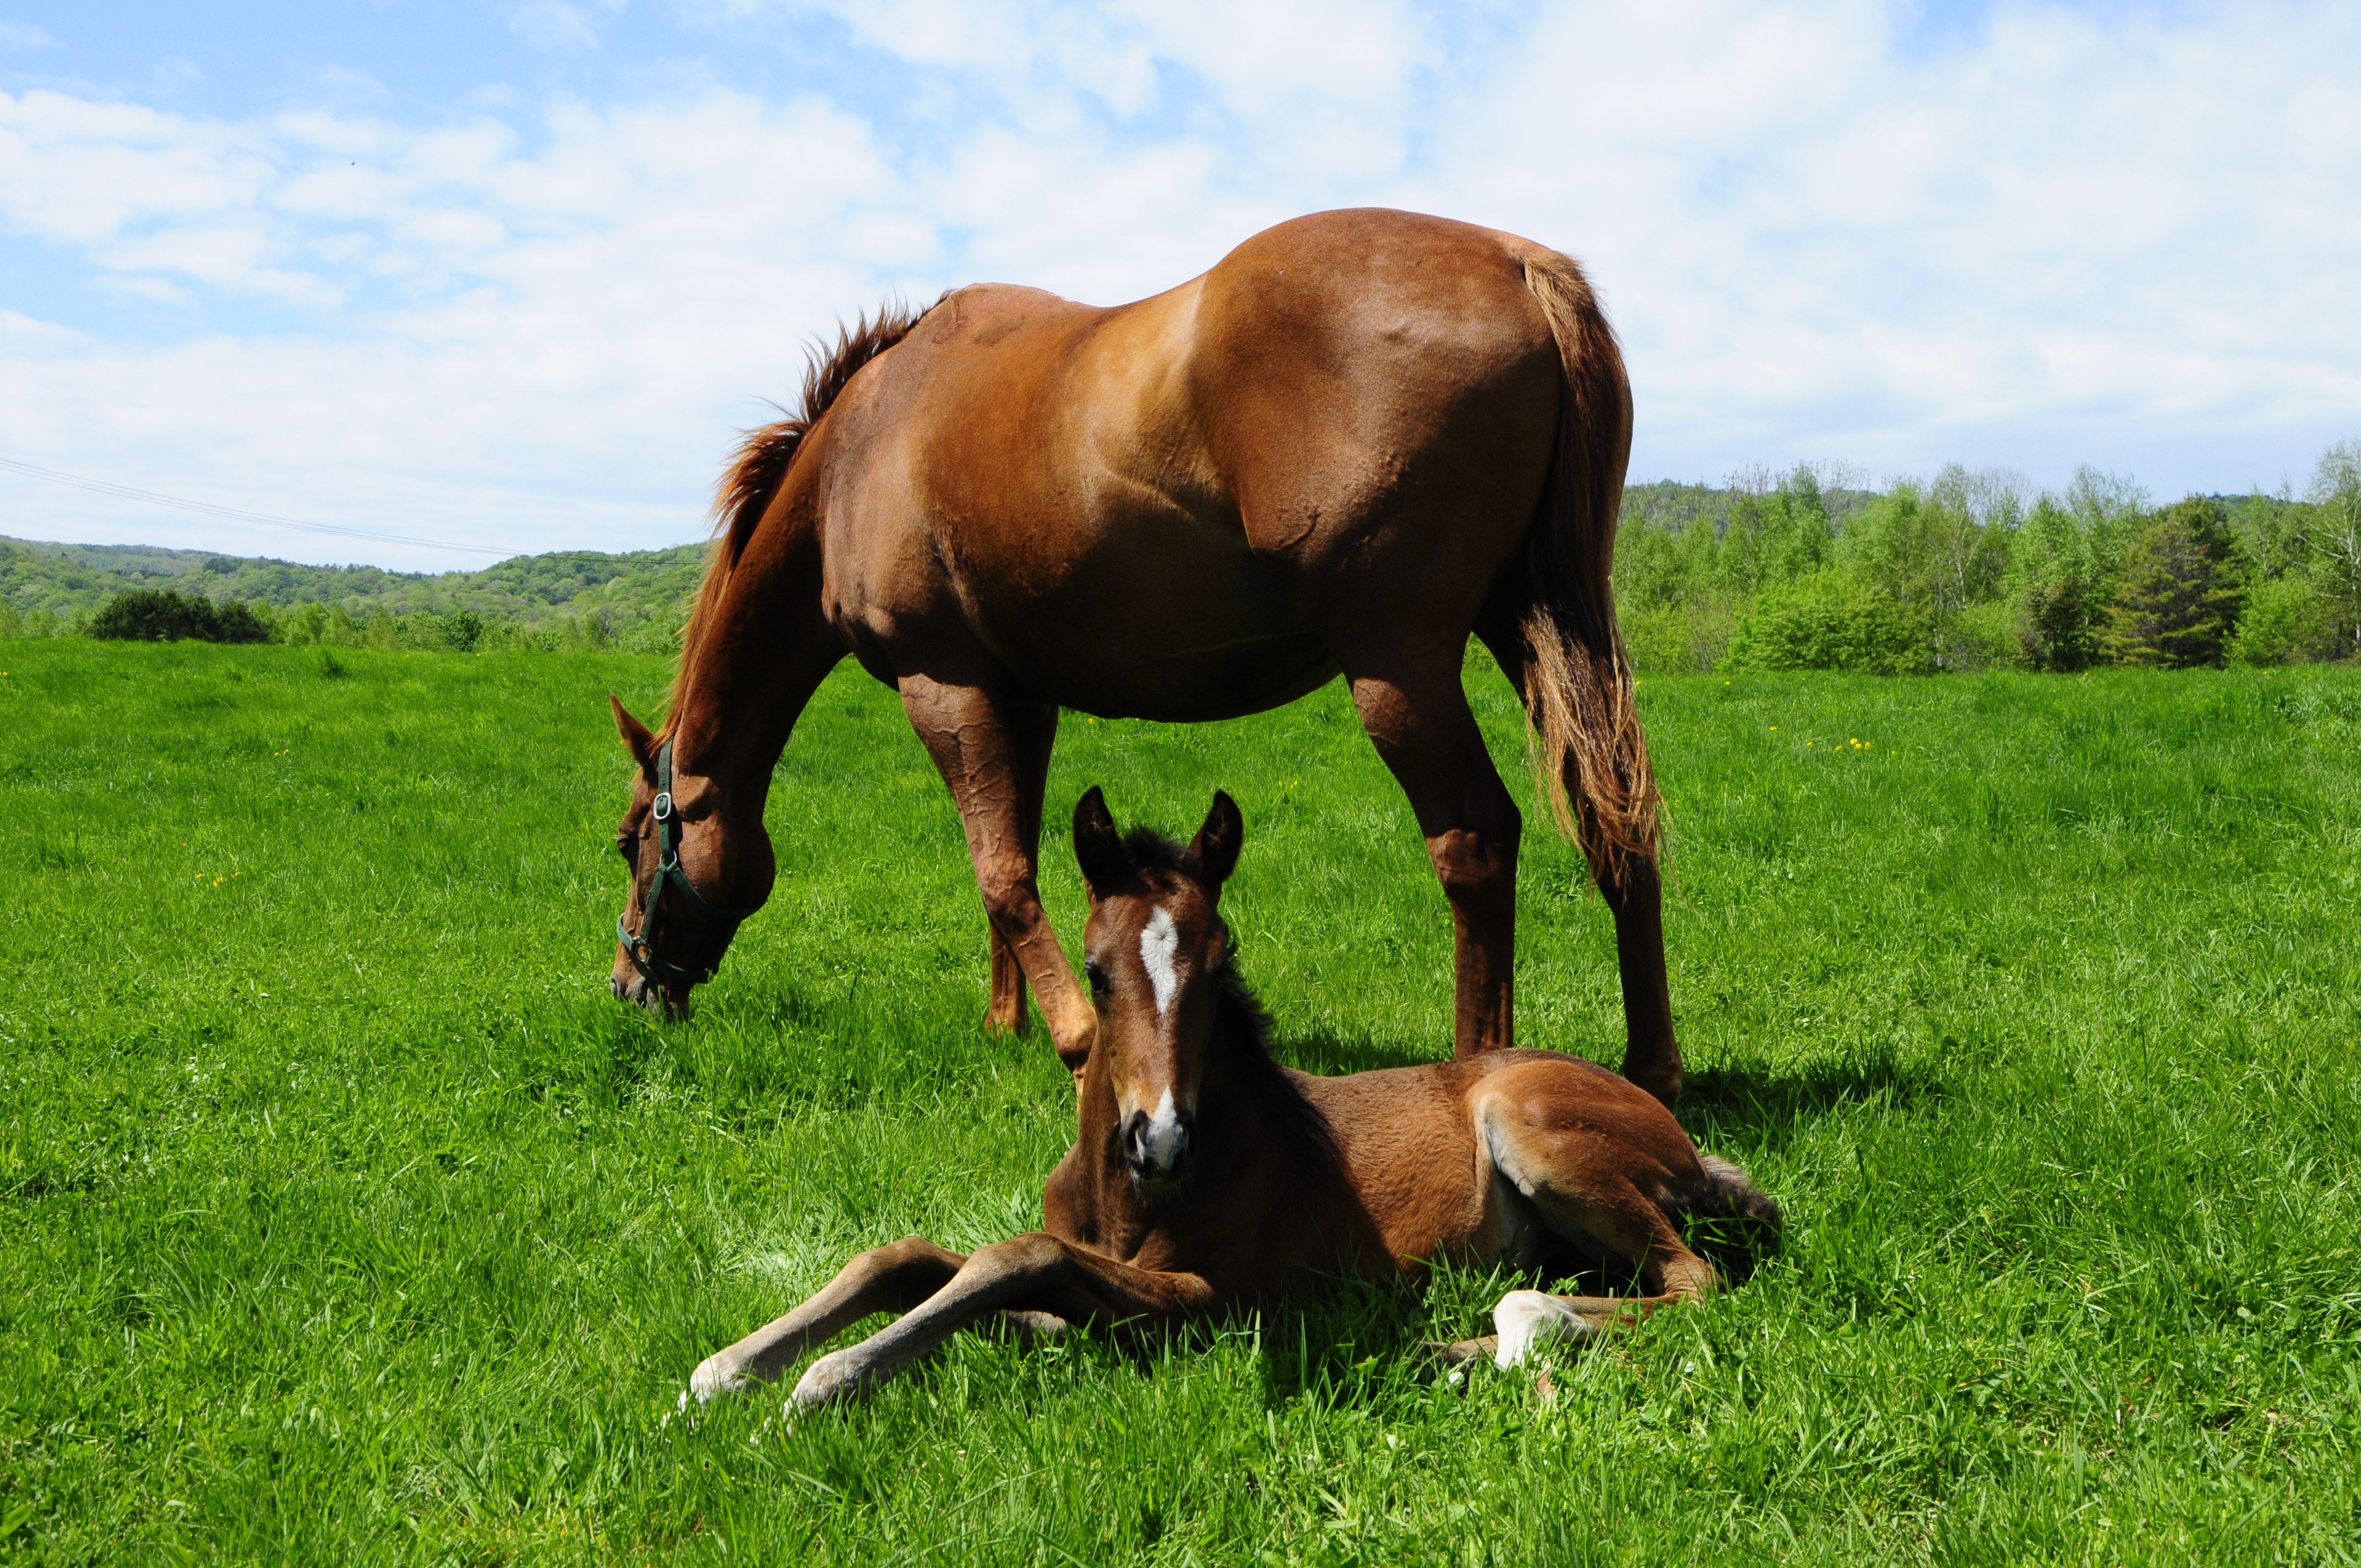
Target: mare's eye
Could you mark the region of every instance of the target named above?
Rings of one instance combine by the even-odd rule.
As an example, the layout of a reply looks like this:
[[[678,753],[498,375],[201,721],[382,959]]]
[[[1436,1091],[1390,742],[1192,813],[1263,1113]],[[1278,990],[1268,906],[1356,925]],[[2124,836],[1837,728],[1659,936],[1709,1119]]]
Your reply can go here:
[[[1110,981],[1105,971],[1094,959],[1085,959],[1084,974],[1088,984],[1094,997],[1104,997],[1110,989]]]
[[[637,842],[637,836],[628,830],[619,831],[616,841],[616,848],[619,854],[628,861],[635,861],[635,852]]]

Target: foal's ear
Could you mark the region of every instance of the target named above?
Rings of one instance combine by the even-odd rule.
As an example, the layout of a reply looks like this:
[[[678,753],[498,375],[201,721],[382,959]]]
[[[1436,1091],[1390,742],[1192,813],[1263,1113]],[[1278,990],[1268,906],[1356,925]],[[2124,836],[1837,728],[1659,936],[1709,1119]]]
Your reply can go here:
[[[651,731],[626,710],[617,696],[610,693],[609,701],[620,736],[640,767],[653,777],[656,741]]]
[[[1074,811],[1072,835],[1077,860],[1094,903],[1128,876],[1131,868],[1101,789],[1093,784],[1078,802]]]
[[[1234,800],[1225,792],[1217,790],[1209,814],[1191,847],[1190,854],[1198,863],[1202,879],[1217,890],[1235,870],[1241,850],[1244,831],[1242,816]]]

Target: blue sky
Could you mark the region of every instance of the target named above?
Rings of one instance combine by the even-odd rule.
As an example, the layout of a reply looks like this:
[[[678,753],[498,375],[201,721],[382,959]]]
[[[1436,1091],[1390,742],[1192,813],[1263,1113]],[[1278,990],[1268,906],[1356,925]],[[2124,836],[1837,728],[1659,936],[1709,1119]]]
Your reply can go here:
[[[488,549],[635,548],[697,536],[707,491],[734,433],[795,385],[803,341],[882,297],[996,278],[1112,303],[1180,282],[1257,228],[1306,210],[1372,203],[1435,211],[1522,232],[1584,258],[1625,336],[1640,408],[1632,477],[1705,479],[1809,458],[1883,479],[1959,461],[2056,487],[2085,462],[2169,494],[2303,482],[2323,446],[2361,432],[2361,10],[2345,5],[1435,5],[1237,0],[1167,6],[753,0],[329,1],[300,7],[0,4],[0,458],[236,509]],[[357,543],[188,514],[0,471],[0,533],[168,543],[416,567],[469,564],[467,551]]]

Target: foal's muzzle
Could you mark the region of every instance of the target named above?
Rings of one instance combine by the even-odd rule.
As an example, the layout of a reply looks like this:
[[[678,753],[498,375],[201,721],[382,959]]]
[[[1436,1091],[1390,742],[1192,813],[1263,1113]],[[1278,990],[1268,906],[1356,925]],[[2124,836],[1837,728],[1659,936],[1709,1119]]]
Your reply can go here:
[[[1180,1179],[1196,1147],[1194,1113],[1188,1111],[1168,1112],[1164,1117],[1152,1119],[1146,1111],[1135,1111],[1121,1127],[1120,1150],[1126,1166],[1135,1181],[1170,1184]]]

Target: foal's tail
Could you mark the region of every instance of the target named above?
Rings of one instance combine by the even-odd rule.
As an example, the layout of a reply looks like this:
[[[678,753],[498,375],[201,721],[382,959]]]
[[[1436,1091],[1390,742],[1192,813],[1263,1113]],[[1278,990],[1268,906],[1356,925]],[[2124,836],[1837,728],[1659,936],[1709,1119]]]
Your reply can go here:
[[[1629,386],[1616,338],[1578,265],[1566,256],[1535,247],[1521,257],[1525,280],[1548,322],[1562,364],[1561,419],[1546,488],[1520,560],[1496,598],[1495,610],[1514,624],[1526,660],[1521,677],[1537,776],[1562,831],[1582,844],[1600,885],[1621,887],[1629,861],[1655,861],[1660,803],[1637,713],[1632,678],[1616,620],[1610,581],[1617,524],[1633,423]]]
[[[1784,1221],[1779,1203],[1753,1185],[1747,1172],[1734,1162],[1702,1153],[1699,1157],[1705,1179],[1700,1190],[1692,1195],[1685,1212],[1705,1217],[1743,1220],[1760,1223],[1775,1232]]]

